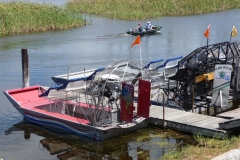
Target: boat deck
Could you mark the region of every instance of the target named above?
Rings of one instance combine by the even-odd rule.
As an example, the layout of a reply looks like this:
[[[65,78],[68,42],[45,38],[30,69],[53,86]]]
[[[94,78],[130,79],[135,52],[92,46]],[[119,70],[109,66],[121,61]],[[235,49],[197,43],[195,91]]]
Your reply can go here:
[[[44,108],[46,106],[51,106],[51,103],[54,107],[54,101],[51,100],[46,98],[40,97],[38,96],[40,91],[38,86],[34,86],[27,89],[22,89],[10,91],[9,93],[21,106],[21,108],[35,112],[47,115],[50,114],[47,110],[41,109]],[[66,120],[76,123],[82,122],[81,123],[86,125],[90,123],[89,122],[88,120],[77,117],[70,116],[65,114],[60,114],[56,112],[51,112],[51,115],[53,117],[57,117],[63,119],[68,119]]]

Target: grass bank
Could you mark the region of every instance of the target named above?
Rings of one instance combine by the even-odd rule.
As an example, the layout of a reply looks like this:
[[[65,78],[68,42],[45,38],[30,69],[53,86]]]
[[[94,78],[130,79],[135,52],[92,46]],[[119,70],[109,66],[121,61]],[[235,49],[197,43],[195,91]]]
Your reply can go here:
[[[84,25],[85,23],[80,14],[73,14],[69,11],[60,7],[48,4],[27,3],[25,2],[14,2],[10,3],[0,3],[0,36],[5,35],[17,34],[18,33],[33,32],[51,30],[57,30],[70,28],[77,27]]]
[[[215,138],[209,138],[195,135],[195,139],[198,143],[198,145],[189,145],[182,148],[180,149],[182,150],[175,150],[168,153],[162,157],[161,156],[161,160],[194,160],[208,160],[218,156],[230,150],[240,148],[240,136],[234,136],[228,139],[222,140]]]
[[[67,3],[67,9],[76,12],[93,14],[98,15],[102,15],[109,18],[116,19],[131,20],[135,20],[153,18],[159,18],[163,16],[170,15],[170,16],[177,15],[187,15],[207,13],[213,12],[217,12],[230,9],[239,8],[240,6],[240,0],[230,0],[232,1],[226,0],[73,0]]]
[[[52,30],[59,30],[83,26],[86,22],[84,21],[79,13],[85,13],[99,15],[114,19],[133,20],[156,18],[160,18],[167,15],[186,15],[216,12],[240,7],[240,0],[201,0],[201,4],[199,0],[150,0],[152,1],[146,0],[72,0],[66,4],[66,8],[63,8],[49,4],[45,4],[21,2],[0,3],[0,36],[29,32],[34,32]]]

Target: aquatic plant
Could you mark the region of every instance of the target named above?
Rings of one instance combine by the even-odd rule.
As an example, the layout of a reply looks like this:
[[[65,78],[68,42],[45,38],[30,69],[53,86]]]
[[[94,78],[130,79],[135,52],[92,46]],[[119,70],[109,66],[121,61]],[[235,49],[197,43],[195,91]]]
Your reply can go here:
[[[24,2],[12,2],[10,3],[0,3],[0,36],[5,35],[17,34],[18,33],[33,32],[51,30],[58,30],[76,27],[84,25],[85,23],[80,14],[74,14],[70,12],[63,8],[49,4],[28,3]]]
[[[199,14],[204,13],[217,12],[229,9],[238,8],[240,7],[240,0],[234,0],[230,1],[224,0],[180,0],[182,1],[174,0],[150,0],[152,1],[146,0],[93,0],[95,1],[87,0],[73,0],[67,3],[67,9],[76,12],[93,14],[98,15],[102,15],[106,17],[116,19],[131,20],[135,20],[153,18],[159,18],[166,15],[171,15],[169,16],[178,15],[184,15]]]

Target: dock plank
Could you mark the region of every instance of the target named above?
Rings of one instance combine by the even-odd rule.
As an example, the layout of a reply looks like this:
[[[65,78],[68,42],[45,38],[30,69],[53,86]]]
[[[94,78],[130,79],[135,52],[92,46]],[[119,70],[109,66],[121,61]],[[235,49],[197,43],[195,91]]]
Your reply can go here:
[[[222,113],[217,115],[217,117],[228,117],[234,119],[232,118],[237,119],[239,119],[240,117],[240,108],[238,108],[236,109]]]
[[[222,129],[228,130],[232,130],[232,129],[240,127],[240,108],[235,109],[230,111],[227,111],[227,112],[216,115],[219,117],[226,118],[227,120],[227,121],[219,123],[219,127]]]
[[[181,131],[190,132],[196,134],[200,134],[208,136],[216,137],[217,136],[220,138],[226,138],[227,136],[227,131],[223,130],[222,131],[219,127],[219,123],[222,123],[228,121],[225,119],[220,117],[216,117],[200,114],[193,113],[191,112],[187,112],[177,109],[173,108],[165,107],[165,122],[163,122],[163,108],[162,106],[158,106],[152,105],[150,108],[150,113],[149,124],[160,126],[164,126],[168,128],[177,130]]]

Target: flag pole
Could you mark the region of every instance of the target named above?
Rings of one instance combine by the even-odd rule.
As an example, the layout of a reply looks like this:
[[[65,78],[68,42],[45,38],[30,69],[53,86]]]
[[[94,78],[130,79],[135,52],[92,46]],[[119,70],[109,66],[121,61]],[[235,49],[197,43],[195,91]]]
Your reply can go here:
[[[232,30],[231,28],[230,37],[230,43],[231,41],[232,34]],[[233,29],[233,26],[232,27]]]
[[[204,33],[204,35],[207,39],[207,45],[208,47],[208,43],[210,34],[210,24],[209,22],[207,29]]]
[[[232,28],[230,36],[230,43],[231,41],[231,37],[236,37],[237,35],[237,30],[234,24],[232,27]]]
[[[141,49],[141,44],[139,45],[140,49],[140,55],[141,67],[141,71],[143,67],[142,66],[142,62]]]
[[[231,28],[230,37],[230,43],[232,40],[232,30]],[[233,26],[232,27],[233,29]]]
[[[142,61],[141,50],[141,39],[139,34],[133,43],[132,43],[131,47],[132,47],[137,44],[139,44],[140,46],[139,45],[140,49],[140,55],[141,67],[141,71],[143,67],[142,66]]]
[[[140,56],[141,66],[141,70],[142,68],[142,56],[141,49],[142,51],[141,46],[141,39],[139,34],[133,43],[132,42],[131,49],[135,44],[139,44],[140,49],[139,47],[140,52]]]

